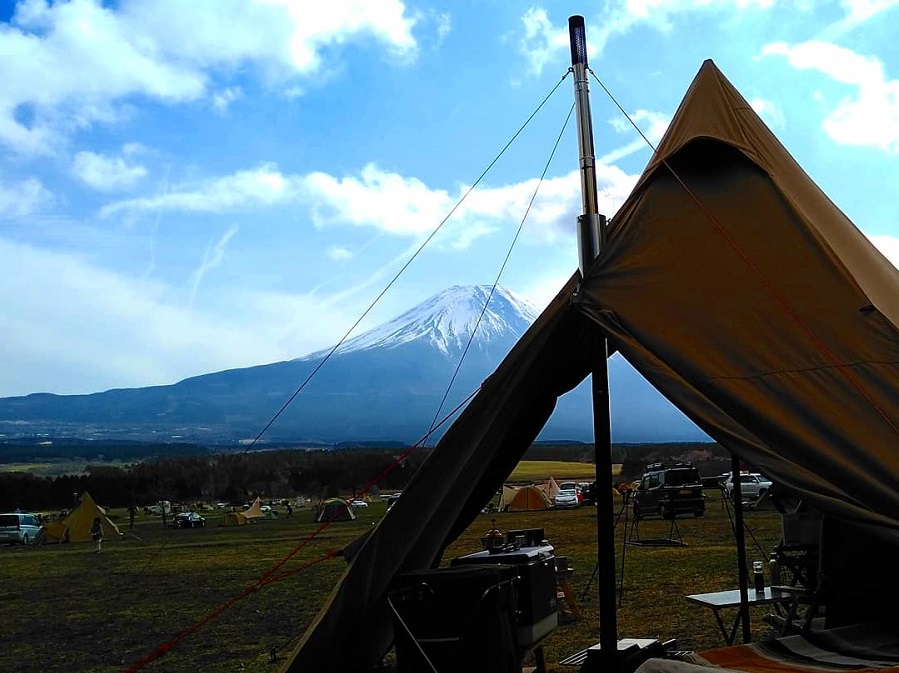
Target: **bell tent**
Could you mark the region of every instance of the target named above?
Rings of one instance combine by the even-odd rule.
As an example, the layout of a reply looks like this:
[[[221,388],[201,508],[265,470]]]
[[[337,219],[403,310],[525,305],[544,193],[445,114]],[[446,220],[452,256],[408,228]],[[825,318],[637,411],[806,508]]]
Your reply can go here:
[[[257,497],[247,510],[240,512],[242,516],[249,520],[260,519],[265,517],[265,512],[261,509],[263,503],[261,498]]]
[[[899,273],[813,182],[710,60],[701,68],[635,188],[607,226],[605,247],[582,278],[576,272],[515,346],[439,442],[390,513],[374,529],[298,645],[285,670],[367,670],[380,661],[394,638],[385,598],[396,573],[436,567],[448,545],[471,524],[538,435],[560,396],[589,376],[603,339],[713,439],[828,516],[880,536],[899,549],[899,280]]]
[[[542,489],[546,496],[551,503],[554,500],[560,489],[560,486],[551,475],[548,482],[544,485]]]
[[[65,517],[60,521],[50,522],[45,528],[45,536],[48,541],[88,542],[92,540],[90,530],[95,518],[100,518],[104,540],[119,539],[124,536],[115,524],[108,517],[104,509],[96,504],[88,492],[84,492],[79,499],[79,504]]]

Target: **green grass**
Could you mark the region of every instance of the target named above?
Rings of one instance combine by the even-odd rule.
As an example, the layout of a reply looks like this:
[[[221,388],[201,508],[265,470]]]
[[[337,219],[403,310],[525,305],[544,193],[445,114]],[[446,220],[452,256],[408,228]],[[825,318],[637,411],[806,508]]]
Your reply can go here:
[[[567,480],[590,481],[595,480],[595,466],[590,463],[551,461],[521,461],[510,476],[508,481],[513,483],[546,481],[551,475],[558,482]]]
[[[31,673],[108,672],[124,670],[246,588],[315,529],[309,510],[295,510],[294,517],[240,527],[218,527],[219,515],[209,511],[205,529],[175,530],[162,527],[160,519],[142,515],[124,541],[107,541],[101,554],[92,554],[90,544],[52,545],[41,547],[0,547],[0,621],[4,626],[0,656],[0,669]],[[671,548],[626,547],[623,603],[619,610],[619,633],[624,637],[677,638],[679,649],[705,649],[722,644],[711,612],[686,602],[685,594],[736,587],[736,553],[729,521],[717,497],[710,499],[705,518],[677,520],[686,546]],[[288,651],[311,620],[346,567],[342,559],[330,559],[251,594],[178,644],[170,653],[142,669],[153,672],[238,671],[268,673],[279,670]],[[445,560],[480,549],[479,539],[495,519],[501,529],[543,527],[557,554],[569,556],[576,571],[570,583],[579,599],[596,564],[594,507],[575,510],[483,515],[448,549]],[[550,670],[567,670],[553,663],[598,641],[596,583],[580,604],[586,619],[578,621],[565,620],[544,644]],[[348,543],[383,515],[384,505],[376,502],[352,522],[335,524],[287,563],[282,570],[294,569]],[[779,534],[779,517],[773,512],[748,512],[748,522],[765,551],[770,550]],[[667,536],[669,523],[647,520],[639,525],[642,538]],[[764,609],[752,620],[757,637],[767,633],[759,618]],[[620,561],[623,520],[617,531],[616,553]],[[127,532],[127,516],[119,510],[116,519]],[[765,556],[751,547],[749,561]],[[273,648],[278,662],[271,662]]]

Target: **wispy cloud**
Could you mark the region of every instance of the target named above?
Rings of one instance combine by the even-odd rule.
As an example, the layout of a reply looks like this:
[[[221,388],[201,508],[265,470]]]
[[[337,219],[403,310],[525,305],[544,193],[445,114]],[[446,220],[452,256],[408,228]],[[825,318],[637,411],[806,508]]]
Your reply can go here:
[[[594,22],[595,28],[591,28],[588,46],[588,57],[592,59],[603,52],[608,41],[614,37],[625,35],[640,26],[648,26],[660,32],[669,32],[672,28],[672,22],[678,15],[701,12],[766,11],[776,4],[775,0],[614,0],[605,4],[602,20]],[[519,41],[519,50],[527,62],[530,75],[539,75],[549,63],[559,61],[570,50],[567,24],[553,24],[544,8],[532,7],[521,17],[522,31]]]
[[[29,178],[22,180],[5,181],[0,178],[0,218],[20,219],[29,216],[49,204],[53,199],[52,193],[36,178]]]
[[[777,129],[785,129],[785,119],[782,109],[775,102],[757,97],[748,102],[754,111],[765,121],[771,126]]]
[[[614,118],[609,122],[619,134],[632,134],[636,136],[633,140],[622,147],[616,149],[598,158],[598,162],[602,164],[612,164],[639,151],[646,150],[652,151],[646,141],[648,140],[656,147],[670,124],[670,117],[664,114],[640,109],[630,115],[631,120],[640,128],[642,135],[638,134],[629,120],[618,117]]]
[[[71,169],[74,176],[82,182],[99,191],[110,191],[131,188],[147,175],[147,169],[142,165],[129,163],[122,157],[115,157],[82,150],[76,154],[73,160]],[[132,155],[136,153],[134,147],[130,147],[127,153]]]
[[[204,253],[203,259],[199,266],[195,268],[191,275],[191,290],[189,302],[189,306],[193,307],[194,303],[200,284],[207,273],[214,268],[220,265],[224,257],[226,247],[228,243],[238,231],[239,227],[235,224],[230,226],[223,234],[215,244],[207,248]]]
[[[330,259],[337,261],[345,261],[353,258],[355,254],[346,248],[338,246],[332,246],[327,249],[327,254]]]

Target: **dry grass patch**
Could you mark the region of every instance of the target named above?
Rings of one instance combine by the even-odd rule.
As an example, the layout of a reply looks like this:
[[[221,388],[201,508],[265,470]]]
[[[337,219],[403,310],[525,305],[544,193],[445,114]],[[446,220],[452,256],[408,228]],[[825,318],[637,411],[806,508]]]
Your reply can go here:
[[[104,544],[103,554],[92,554],[89,544],[34,548],[0,547],[0,622],[5,624],[0,669],[28,673],[68,673],[72,671],[121,672],[243,590],[317,528],[308,511],[298,511],[293,518],[234,528],[219,527],[211,514],[206,529],[171,530],[152,517],[139,517],[133,538]],[[682,649],[702,649],[722,644],[711,613],[684,600],[686,594],[736,587],[736,556],[729,519],[717,500],[711,500],[704,518],[677,520],[686,546],[667,548],[627,547],[619,630],[622,636],[676,638]],[[204,671],[275,673],[283,663],[283,657],[313,618],[346,567],[342,559],[332,559],[253,593],[174,648],[170,653],[143,670],[172,673]],[[580,600],[596,562],[596,521],[594,507],[575,510],[483,515],[447,550],[445,560],[480,549],[479,539],[495,519],[501,529],[542,527],[560,555],[568,555],[576,571],[570,583]],[[596,582],[580,604],[587,617],[582,621],[566,621],[546,640],[546,658],[551,670],[566,670],[552,663],[598,641]],[[377,502],[358,512],[358,520],[332,525],[322,537],[306,547],[283,567],[286,571],[340,548],[373,525],[384,513],[384,504]],[[747,520],[766,552],[779,535],[779,518],[773,513],[751,512]],[[642,521],[640,532],[644,538],[667,535],[668,522]],[[623,519],[617,534],[616,554],[622,554]],[[756,636],[766,633],[759,619],[753,620]],[[765,558],[761,551],[752,550],[749,559]],[[273,650],[280,661],[272,662]]]

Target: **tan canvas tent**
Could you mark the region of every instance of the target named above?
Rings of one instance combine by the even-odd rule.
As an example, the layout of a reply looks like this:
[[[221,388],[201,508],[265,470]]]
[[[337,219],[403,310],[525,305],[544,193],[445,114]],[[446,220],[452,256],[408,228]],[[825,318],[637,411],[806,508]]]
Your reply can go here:
[[[79,504],[65,517],[60,521],[49,524],[45,529],[45,533],[47,541],[91,542],[90,530],[95,518],[100,517],[104,540],[120,539],[123,535],[115,524],[107,516],[104,509],[96,504],[88,492],[84,492],[79,499]]]
[[[551,503],[543,490],[536,486],[530,485],[519,488],[509,504],[508,512],[525,511],[532,511],[545,510],[551,508]]]
[[[511,486],[503,485],[497,508],[499,512],[507,511],[510,504],[517,493],[517,489]]]
[[[548,482],[544,485],[542,489],[550,503],[553,502],[560,489],[559,485],[551,475]]]
[[[435,566],[447,546],[468,527],[544,426],[558,398],[588,376],[601,336],[709,436],[834,519],[867,526],[885,538],[899,537],[899,290],[899,273],[808,177],[711,61],[703,65],[635,189],[609,223],[607,245],[582,282],[576,273],[517,344],[433,450],[392,511],[365,542],[287,664],[288,671],[333,669],[337,652],[340,671],[366,670],[381,659],[392,641],[392,629],[384,598],[396,573]]]
[[[248,521],[247,517],[242,513],[238,512],[228,512],[224,514],[222,525],[229,526],[247,525]]]
[[[239,513],[248,520],[265,518],[265,513],[261,508],[263,503],[261,498],[257,497],[248,509]]]

